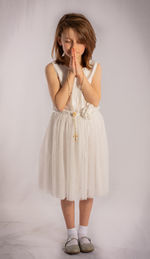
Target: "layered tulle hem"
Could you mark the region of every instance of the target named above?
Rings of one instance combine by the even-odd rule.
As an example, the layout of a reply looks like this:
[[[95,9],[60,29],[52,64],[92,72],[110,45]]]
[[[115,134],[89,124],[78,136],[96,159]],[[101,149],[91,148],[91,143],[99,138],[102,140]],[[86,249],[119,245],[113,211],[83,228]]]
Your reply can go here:
[[[48,193],[57,198],[62,199],[66,198],[70,200],[93,198],[97,196],[103,196],[109,194],[109,156],[107,136],[103,117],[100,111],[95,112],[90,120],[79,116],[76,119],[76,132],[78,136],[76,142],[74,137],[75,133],[74,121],[70,115],[63,113],[52,112],[40,149],[39,160],[39,188],[45,192]]]

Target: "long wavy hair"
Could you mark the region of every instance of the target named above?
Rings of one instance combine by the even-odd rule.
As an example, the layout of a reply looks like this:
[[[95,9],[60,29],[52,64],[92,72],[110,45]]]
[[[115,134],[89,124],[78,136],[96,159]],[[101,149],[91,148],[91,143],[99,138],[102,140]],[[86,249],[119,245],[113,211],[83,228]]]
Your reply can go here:
[[[54,50],[55,52],[55,58],[56,56],[55,62],[58,64],[65,64],[64,59],[63,50],[62,46],[58,44],[58,39],[64,31],[66,29],[71,28],[77,32],[80,43],[85,44],[85,50],[83,54],[82,55],[82,66],[87,68],[91,70],[92,66],[89,61],[92,57],[93,51],[95,49],[96,45],[96,35],[94,30],[91,24],[87,18],[82,14],[78,13],[67,13],[62,16],[58,23],[55,34],[55,37],[52,49],[51,55],[54,60]]]

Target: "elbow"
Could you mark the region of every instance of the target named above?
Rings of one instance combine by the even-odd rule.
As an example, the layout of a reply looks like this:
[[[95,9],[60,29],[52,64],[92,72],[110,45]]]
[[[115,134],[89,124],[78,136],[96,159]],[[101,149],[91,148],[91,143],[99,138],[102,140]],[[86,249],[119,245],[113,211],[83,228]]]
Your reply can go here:
[[[59,107],[57,104],[56,106],[57,110],[61,112],[63,111],[62,107]]]
[[[57,108],[61,113],[64,109],[64,107],[60,107],[59,105],[56,105]]]
[[[55,96],[55,101],[54,102],[56,107],[58,111],[62,112],[64,108],[59,105],[61,104],[57,103],[56,98]]]
[[[93,105],[96,107],[100,106],[99,105],[99,102],[95,102]]]
[[[61,112],[65,109],[60,108],[57,109]]]
[[[98,96],[97,101],[95,104],[96,107],[98,107],[100,103],[101,97],[102,96]]]
[[[100,99],[92,105],[96,106],[94,107],[98,107],[100,103]]]

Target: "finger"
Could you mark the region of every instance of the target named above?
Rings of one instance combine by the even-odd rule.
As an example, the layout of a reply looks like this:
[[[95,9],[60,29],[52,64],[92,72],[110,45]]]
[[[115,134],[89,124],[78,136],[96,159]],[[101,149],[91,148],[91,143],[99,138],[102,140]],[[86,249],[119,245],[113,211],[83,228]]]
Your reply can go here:
[[[73,53],[73,61],[75,59],[74,50],[75,49],[72,49]]]
[[[76,58],[74,54],[74,62],[76,74],[77,74],[77,69]]]
[[[74,55],[75,56],[76,56],[76,52],[74,48],[73,50],[75,51],[73,51]]]
[[[72,54],[74,59],[74,49],[72,49]]]
[[[76,55],[74,50],[74,57],[73,55],[75,62],[76,60]]]
[[[75,49],[73,49],[74,51],[73,50],[74,56],[75,57],[76,56]]]
[[[76,66],[76,61],[74,57],[74,67],[75,75],[77,73]]]
[[[72,59],[73,61],[74,54],[73,53],[73,49],[71,49]]]
[[[72,66],[74,73],[75,71],[75,65],[74,54],[73,54],[72,59]],[[72,54],[73,52],[73,51],[72,49]]]

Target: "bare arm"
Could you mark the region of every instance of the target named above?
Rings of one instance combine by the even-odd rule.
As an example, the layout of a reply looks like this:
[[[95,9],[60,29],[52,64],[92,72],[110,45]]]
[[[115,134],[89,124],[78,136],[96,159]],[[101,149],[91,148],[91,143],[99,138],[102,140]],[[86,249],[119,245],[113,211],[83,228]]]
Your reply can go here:
[[[83,81],[83,82],[82,89],[81,89],[84,96],[87,102],[88,102],[94,105],[94,106],[98,106],[100,101],[101,95],[101,67],[99,63],[98,62],[96,70],[92,79],[91,85],[89,82],[87,78],[83,72],[84,79],[84,81],[82,76],[82,78],[79,78],[80,84],[82,83],[82,79]]]
[[[45,72],[48,84],[49,92],[53,102],[59,111],[63,111],[64,108],[69,98],[72,91],[75,75],[70,71],[69,70],[65,81],[61,88],[60,85],[60,83],[56,72],[52,62],[45,67]],[[70,92],[68,92],[68,82],[70,87]],[[68,81],[67,79],[68,77]]]

